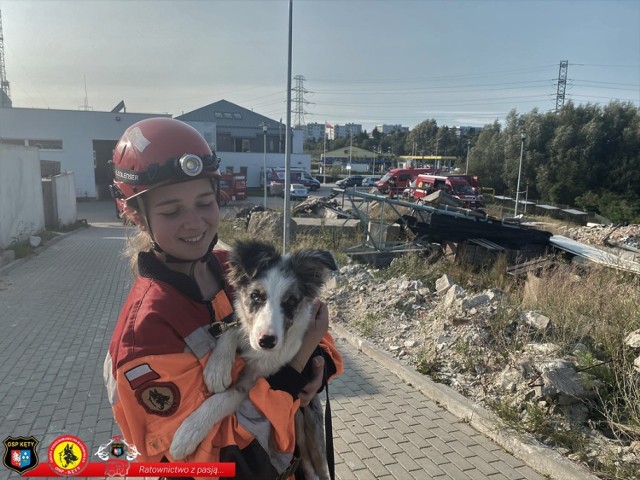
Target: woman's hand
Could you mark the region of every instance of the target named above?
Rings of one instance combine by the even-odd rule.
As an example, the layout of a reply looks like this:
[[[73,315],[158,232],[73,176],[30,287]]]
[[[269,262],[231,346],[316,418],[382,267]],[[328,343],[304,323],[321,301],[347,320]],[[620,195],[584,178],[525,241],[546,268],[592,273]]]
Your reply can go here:
[[[320,342],[328,330],[329,321],[328,316],[328,309],[325,303],[315,299],[311,307],[311,313],[312,317],[304,337],[301,348],[288,364],[299,372],[302,372],[309,359]]]
[[[324,374],[324,366],[325,360],[320,354],[312,359],[312,378],[298,395],[300,402],[300,407],[306,407],[322,386]]]

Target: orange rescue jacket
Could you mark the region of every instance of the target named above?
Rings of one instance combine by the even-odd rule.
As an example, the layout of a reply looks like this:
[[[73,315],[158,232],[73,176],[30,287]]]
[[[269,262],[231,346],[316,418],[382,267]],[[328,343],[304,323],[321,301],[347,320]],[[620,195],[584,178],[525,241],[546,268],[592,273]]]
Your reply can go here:
[[[229,298],[233,293],[227,284],[211,301],[203,301],[197,284],[186,275],[170,270],[151,253],[140,253],[138,261],[140,274],[134,283],[116,324],[105,363],[105,380],[115,419],[128,443],[135,445],[140,454],[137,460],[149,462],[173,461],[168,451],[175,432],[185,418],[190,414],[210,395],[203,381],[203,369],[216,342],[208,330],[213,323],[224,319],[234,311]],[[268,379],[259,379],[237,412],[216,424],[194,453],[186,458],[185,462],[235,462],[237,479],[274,479],[292,462],[295,445],[294,415],[299,406],[298,394],[307,383],[307,379],[291,367],[286,366]],[[330,377],[343,373],[342,359],[331,336],[327,334],[320,344]],[[227,251],[215,251],[208,265],[221,280],[227,265]],[[232,377],[236,380],[244,364],[242,358],[236,357]]]

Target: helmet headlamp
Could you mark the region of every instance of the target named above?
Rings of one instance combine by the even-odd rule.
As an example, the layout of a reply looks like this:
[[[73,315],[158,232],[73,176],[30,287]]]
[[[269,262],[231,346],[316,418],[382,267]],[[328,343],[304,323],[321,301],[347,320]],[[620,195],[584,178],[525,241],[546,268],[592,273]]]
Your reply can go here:
[[[180,157],[168,161],[163,165],[153,164],[147,167],[146,171],[140,171],[124,169],[117,166],[114,167],[114,174],[117,181],[130,185],[142,185],[146,187],[145,190],[151,186],[164,184],[196,177],[204,174],[209,175],[218,175],[220,160],[215,154],[200,156],[193,154],[185,154]]]
[[[203,168],[203,162],[201,158],[193,154],[184,154],[179,160],[179,165],[183,173],[190,177],[194,177],[198,175],[202,172]]]

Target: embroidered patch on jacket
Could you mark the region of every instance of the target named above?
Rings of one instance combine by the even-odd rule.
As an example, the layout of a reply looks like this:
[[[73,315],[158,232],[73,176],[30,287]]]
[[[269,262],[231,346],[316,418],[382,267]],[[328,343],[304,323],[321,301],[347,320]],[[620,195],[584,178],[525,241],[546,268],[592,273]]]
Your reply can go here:
[[[124,374],[133,390],[137,389],[145,383],[157,379],[161,376],[155,372],[149,365],[145,363],[137,366],[125,372]]]
[[[180,393],[178,387],[172,383],[154,383],[152,382],[137,390],[136,391],[136,397],[140,403],[148,413],[161,416],[171,416],[177,409],[180,402]]]

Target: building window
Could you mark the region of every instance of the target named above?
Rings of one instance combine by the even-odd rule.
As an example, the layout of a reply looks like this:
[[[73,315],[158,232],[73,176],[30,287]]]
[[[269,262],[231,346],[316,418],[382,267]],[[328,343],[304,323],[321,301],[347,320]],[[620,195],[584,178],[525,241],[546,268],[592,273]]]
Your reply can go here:
[[[223,115],[223,117],[228,119],[232,119],[232,114],[230,113],[225,112]]]
[[[234,167],[232,166],[226,166],[226,173],[229,174],[233,174],[234,172]]]
[[[36,147],[41,149],[52,150],[63,150],[63,140],[37,139],[25,139],[3,138],[5,139],[0,139],[0,143],[5,144]]]
[[[250,152],[251,150],[250,140],[246,139],[243,139],[242,142],[242,152]]]
[[[223,116],[221,112],[214,112],[215,119],[216,118],[223,118]]]
[[[4,138],[0,140],[0,143],[5,144],[14,145],[27,146],[28,144],[26,140],[24,139],[18,139]]]
[[[238,119],[241,120],[242,118],[241,114],[239,113],[233,113],[233,117],[234,119]]]
[[[63,148],[63,144],[62,140],[57,140],[35,139],[28,139],[29,146],[35,146],[41,149],[50,150],[60,150]]]

